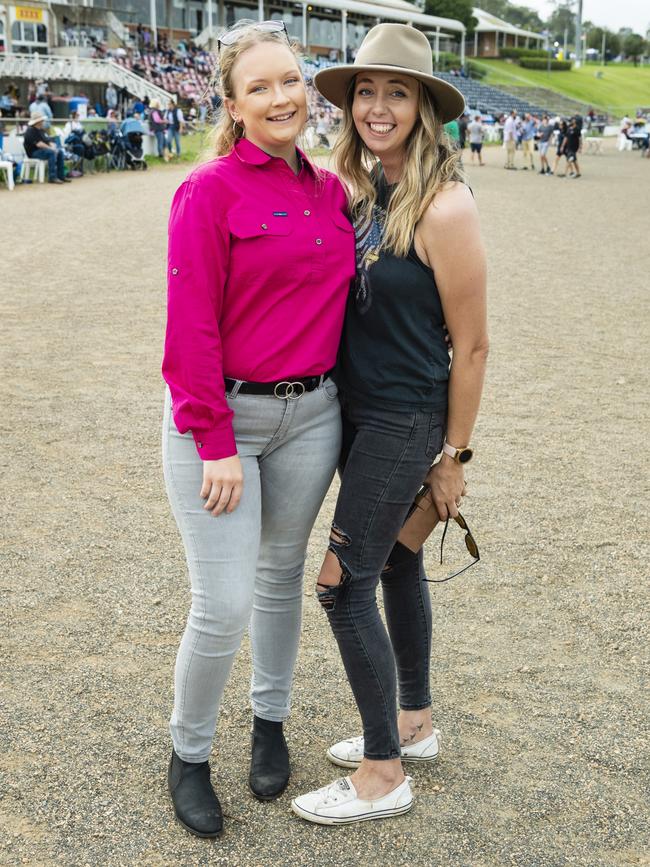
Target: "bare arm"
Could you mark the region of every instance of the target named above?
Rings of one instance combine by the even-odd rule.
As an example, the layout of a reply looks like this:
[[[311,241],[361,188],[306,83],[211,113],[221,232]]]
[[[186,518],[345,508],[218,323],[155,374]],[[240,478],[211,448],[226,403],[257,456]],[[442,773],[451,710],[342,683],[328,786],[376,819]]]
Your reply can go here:
[[[477,210],[469,189],[461,183],[455,183],[439,193],[421,221],[416,234],[434,272],[442,303],[446,323],[453,344],[453,358],[450,371],[448,402],[447,440],[455,448],[469,445],[481,398],[488,351],[486,299],[486,263]],[[434,500],[442,520],[456,516],[464,487],[463,467],[444,454],[432,473]]]

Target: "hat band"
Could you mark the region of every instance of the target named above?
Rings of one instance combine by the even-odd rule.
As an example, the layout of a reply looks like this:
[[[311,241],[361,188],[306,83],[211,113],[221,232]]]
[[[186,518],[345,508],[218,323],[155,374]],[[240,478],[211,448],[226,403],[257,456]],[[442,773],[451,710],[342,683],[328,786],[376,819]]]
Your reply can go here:
[[[387,66],[394,67],[400,69],[409,70],[414,73],[428,76],[433,77],[433,73],[415,69],[412,67],[407,67],[400,64],[395,63],[391,62],[363,62],[358,64],[360,69],[367,66]]]

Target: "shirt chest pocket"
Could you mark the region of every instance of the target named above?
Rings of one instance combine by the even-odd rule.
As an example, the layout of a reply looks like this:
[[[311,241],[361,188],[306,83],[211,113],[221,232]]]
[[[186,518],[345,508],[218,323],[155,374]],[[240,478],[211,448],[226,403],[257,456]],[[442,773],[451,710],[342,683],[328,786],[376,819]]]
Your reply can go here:
[[[264,237],[277,238],[290,235],[293,231],[293,224],[289,216],[280,216],[262,213],[254,213],[250,211],[233,211],[228,216],[228,222],[230,233],[235,237],[241,240],[260,239]]]
[[[333,222],[337,228],[346,233],[351,234],[354,232],[353,226],[347,216],[339,210],[333,210],[330,215]]]

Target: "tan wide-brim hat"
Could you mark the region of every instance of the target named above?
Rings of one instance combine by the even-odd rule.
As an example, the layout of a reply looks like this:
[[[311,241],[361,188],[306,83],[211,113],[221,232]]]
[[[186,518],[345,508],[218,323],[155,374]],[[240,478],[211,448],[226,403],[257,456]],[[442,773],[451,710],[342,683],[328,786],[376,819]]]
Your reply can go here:
[[[354,63],[327,68],[316,73],[313,80],[316,88],[325,98],[336,106],[342,109],[350,80],[360,72],[393,72],[412,77],[422,82],[432,95],[437,115],[444,124],[459,117],[465,109],[465,98],[456,88],[433,74],[433,64],[431,44],[423,33],[410,25],[394,23],[382,23],[372,28],[366,35],[357,53]]]
[[[33,126],[41,122],[45,122],[48,119],[45,115],[38,113],[31,115],[30,119],[28,122],[28,126]]]

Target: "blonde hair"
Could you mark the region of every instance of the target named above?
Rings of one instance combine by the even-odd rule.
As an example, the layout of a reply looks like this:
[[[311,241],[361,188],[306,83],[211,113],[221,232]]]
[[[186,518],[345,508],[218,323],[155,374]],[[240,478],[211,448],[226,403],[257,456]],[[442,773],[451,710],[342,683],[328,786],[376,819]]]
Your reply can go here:
[[[388,205],[381,248],[399,257],[406,257],[411,246],[416,226],[439,191],[450,181],[464,181],[464,174],[459,162],[460,158],[436,113],[430,91],[419,81],[418,116],[405,145],[405,156],[403,173]],[[370,218],[377,198],[377,193],[368,171],[379,162],[362,140],[356,129],[352,114],[355,83],[354,77],[348,88],[343,108],[343,116],[341,132],[333,149],[336,170],[347,189],[350,209],[353,216],[364,221]]]
[[[286,46],[298,61],[298,46],[288,41],[286,33],[260,30],[253,24],[240,26],[241,36],[231,45],[222,45],[219,55],[219,66],[215,67],[209,87],[221,97],[223,104],[215,125],[207,136],[208,146],[204,155],[208,159],[229,154],[238,140],[244,137],[244,127],[234,121],[225,106],[225,99],[235,99],[235,83],[233,79],[233,69],[239,57],[247,50],[260,43],[272,43]],[[302,75],[299,63],[297,63],[301,79]]]

